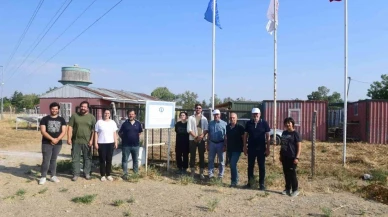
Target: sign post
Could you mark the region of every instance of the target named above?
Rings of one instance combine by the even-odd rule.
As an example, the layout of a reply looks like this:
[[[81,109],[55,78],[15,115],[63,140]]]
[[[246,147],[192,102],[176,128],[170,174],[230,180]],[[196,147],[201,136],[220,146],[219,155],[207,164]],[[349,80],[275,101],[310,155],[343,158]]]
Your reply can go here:
[[[145,118],[145,152],[146,160],[145,158],[146,174],[148,167],[148,147],[155,144],[148,144],[148,129],[168,129],[168,138],[167,143],[168,147],[167,160],[167,169],[169,172],[170,161],[171,139],[171,128],[173,128],[175,124],[175,102],[155,101],[146,101]],[[158,144],[161,145],[163,144]]]

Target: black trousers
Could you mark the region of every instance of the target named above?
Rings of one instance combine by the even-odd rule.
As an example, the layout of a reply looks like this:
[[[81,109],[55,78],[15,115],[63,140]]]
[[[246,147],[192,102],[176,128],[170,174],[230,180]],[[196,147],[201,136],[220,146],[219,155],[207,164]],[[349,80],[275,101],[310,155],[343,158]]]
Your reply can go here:
[[[198,142],[200,143],[195,142],[192,140],[191,139],[189,144],[190,156],[190,168],[195,168],[196,155],[196,151],[198,147],[199,161],[200,169],[204,169],[205,167],[205,160],[204,155],[206,150],[205,147],[205,143],[204,141]]]
[[[175,150],[176,152],[176,160],[178,169],[182,169],[185,170],[188,168],[189,160],[189,141],[185,142],[178,142],[177,141]]]
[[[114,148],[114,143],[100,143],[102,144],[98,144],[99,148],[98,150],[99,156],[100,168],[100,172],[101,176],[109,176],[111,175],[112,165],[112,159]]]
[[[248,148],[248,179],[249,181],[253,179],[254,177],[254,166],[257,158],[257,160],[259,168],[259,183],[260,187],[264,187],[265,173],[265,153],[262,151],[260,151],[252,150],[250,152]]]
[[[298,190],[298,183],[296,171],[297,166],[298,165],[294,164],[294,158],[290,158],[284,157],[282,155],[282,162],[284,175],[286,184],[285,185],[285,189],[294,191]]]

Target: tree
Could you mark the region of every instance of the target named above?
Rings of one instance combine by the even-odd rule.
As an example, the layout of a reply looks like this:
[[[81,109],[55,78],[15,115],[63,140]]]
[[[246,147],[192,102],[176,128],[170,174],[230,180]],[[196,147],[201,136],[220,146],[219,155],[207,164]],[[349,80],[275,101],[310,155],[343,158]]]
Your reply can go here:
[[[371,98],[372,99],[388,99],[388,75],[386,74],[382,74],[381,77],[382,81],[376,81],[371,84],[369,90],[368,88],[367,96]]]
[[[214,101],[215,105],[221,104],[222,103],[221,99],[216,95],[218,94],[215,94],[215,99],[214,97],[215,100]],[[208,106],[209,104],[209,107],[212,107],[212,97],[210,97],[209,102]]]
[[[209,107],[206,102],[206,100],[203,100],[201,104],[203,108],[208,108]]]
[[[168,88],[166,87],[158,87],[152,91],[151,96],[152,96],[164,101],[174,101],[176,99],[176,95],[170,92]]]
[[[223,103],[231,102],[235,101],[230,97],[225,98],[223,99]]]
[[[195,104],[200,102],[197,100],[198,96],[196,93],[189,91],[185,91],[184,93],[180,94],[177,95],[176,98],[177,105],[181,105],[183,109],[194,109]]]
[[[35,94],[28,94],[23,96],[23,104],[22,102],[23,108],[30,109],[34,109],[37,104],[39,104],[39,96]]]
[[[11,104],[17,108],[22,109],[23,107],[23,94],[21,92],[15,91],[11,98]]]
[[[330,91],[331,90],[324,86],[320,86],[317,91],[313,91],[312,93],[307,96],[308,100],[325,100],[329,102],[330,103],[339,103],[344,101],[341,98],[341,97],[340,93],[334,91],[332,95],[329,95]]]

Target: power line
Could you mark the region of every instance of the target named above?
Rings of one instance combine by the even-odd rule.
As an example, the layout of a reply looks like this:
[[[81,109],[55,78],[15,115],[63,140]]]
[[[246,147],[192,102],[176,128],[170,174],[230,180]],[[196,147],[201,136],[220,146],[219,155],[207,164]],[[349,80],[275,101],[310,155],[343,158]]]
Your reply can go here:
[[[37,71],[51,60],[62,51],[67,48],[67,47],[84,33],[101,19],[118,5],[124,0],[120,0],[113,6],[101,16],[97,19],[90,25],[74,38],[62,48],[52,56],[44,63],[29,74],[26,76],[29,76],[36,72]]]
[[[351,79],[351,80],[357,82],[367,84],[373,84],[370,82],[368,82],[356,80],[352,78]]]
[[[89,4],[87,8],[85,8],[85,10],[70,24],[56,39],[52,42],[37,56],[28,66],[31,66],[41,55],[57,41],[71,26],[86,12],[97,0],[95,0]]]
[[[41,7],[44,1],[45,0],[40,0],[40,1],[34,12],[29,21],[21,36],[18,41],[16,46],[15,47],[13,51],[8,59],[4,69],[6,71],[9,64],[13,58],[19,47],[24,38],[30,27],[37,14]]]
[[[12,72],[10,76],[7,80],[7,81],[11,78],[24,63],[35,49],[40,43],[46,35],[51,29],[53,26],[58,20],[61,16],[66,10],[73,0],[70,0],[69,2],[59,15],[51,25],[40,39],[38,42],[24,59],[22,62],[13,73]]]

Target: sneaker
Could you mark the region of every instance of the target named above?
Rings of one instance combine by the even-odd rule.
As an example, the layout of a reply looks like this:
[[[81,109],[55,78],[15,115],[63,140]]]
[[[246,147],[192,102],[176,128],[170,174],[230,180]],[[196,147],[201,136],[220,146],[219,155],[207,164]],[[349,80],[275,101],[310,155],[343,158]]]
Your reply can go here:
[[[128,180],[128,174],[124,174],[122,177],[123,180]]]
[[[260,185],[259,190],[261,191],[265,191],[266,189],[264,185]]]
[[[282,195],[286,195],[291,196],[291,191],[290,190],[286,190],[286,189],[282,191]]]
[[[73,181],[77,181],[78,177],[79,176],[73,176],[71,180]]]
[[[105,182],[107,180],[105,176],[102,176],[100,180],[103,182]]]
[[[45,184],[46,180],[46,178],[42,177],[39,181],[39,185],[41,185]]]
[[[232,184],[228,187],[233,188],[237,188],[237,184]]]
[[[107,180],[112,181],[113,181],[113,177],[111,176],[109,176],[108,175]]]
[[[60,182],[58,178],[56,176],[52,176],[51,179],[51,181],[55,183],[59,183]]]
[[[294,197],[298,196],[300,192],[297,190],[295,191],[293,191],[290,196],[293,197]]]
[[[248,189],[252,188],[251,187],[250,183],[249,183],[245,185],[244,188]]]
[[[200,174],[200,179],[203,180],[205,179],[205,176],[202,174]]]
[[[91,178],[91,177],[88,173],[86,176],[85,174],[85,179],[88,180],[92,179]]]

